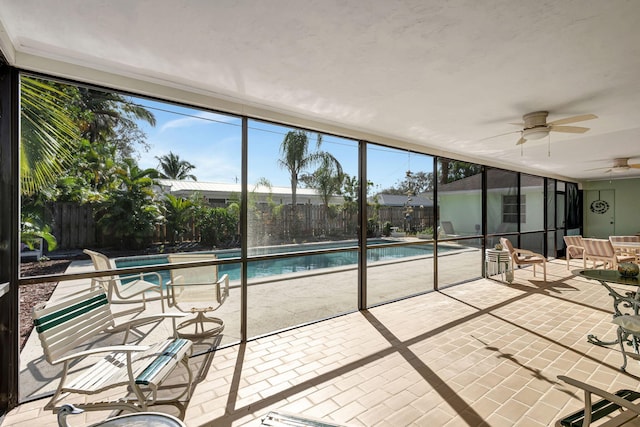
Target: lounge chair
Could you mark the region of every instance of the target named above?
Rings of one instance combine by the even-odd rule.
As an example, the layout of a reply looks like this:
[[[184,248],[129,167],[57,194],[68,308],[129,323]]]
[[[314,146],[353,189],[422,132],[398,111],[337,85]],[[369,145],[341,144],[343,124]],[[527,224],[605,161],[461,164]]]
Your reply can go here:
[[[144,279],[142,274],[128,275],[124,276],[120,275],[114,275],[97,278],[93,278],[91,284],[91,289],[95,289],[99,285],[103,287],[107,292],[109,301],[113,304],[137,304],[140,306],[124,311],[118,312],[118,316],[146,310],[146,301],[161,299],[161,312],[165,311],[161,276],[157,273],[144,273],[148,275],[153,274],[157,276],[157,283],[152,283]],[[90,256],[96,271],[115,270],[116,268],[108,257],[101,253],[85,249],[83,252]],[[153,297],[149,297],[148,293],[157,293],[160,295]]]
[[[93,290],[81,292],[65,299],[41,304],[33,310],[34,325],[40,339],[45,358],[52,365],[63,364],[60,382],[57,389],[45,408],[56,412],[64,404],[71,403],[85,410],[123,409],[144,412],[150,405],[175,402],[184,396],[188,396],[191,390],[192,372],[188,364],[193,342],[182,338],[169,338],[150,345],[126,345],[128,333],[132,328],[164,319],[185,317],[183,313],[168,313],[138,318],[116,327],[107,294],[101,286]],[[182,364],[188,373],[188,380],[181,394],[158,399],[158,391],[165,380],[178,364]],[[125,332],[123,344],[103,347],[94,347],[106,333]],[[96,402],[88,402],[86,395],[100,394]],[[128,391],[102,393],[113,388],[122,389],[128,385]],[[99,355],[104,355],[93,364],[87,363]],[[79,402],[69,402],[74,396]]]
[[[587,261],[593,261],[593,268],[597,268],[597,261],[603,261],[603,268],[616,269],[618,264],[622,262],[630,262],[635,261],[635,255],[616,255],[615,251],[609,239],[603,239],[583,238],[584,253],[583,257],[583,266],[586,270]]]
[[[584,249],[582,241],[582,236],[578,235],[573,236],[565,236],[563,237],[566,247],[566,255],[567,269],[570,270],[570,259],[583,259]]]
[[[167,284],[167,302],[169,307],[175,307],[181,311],[195,314],[194,317],[179,324],[177,328],[180,336],[193,338],[211,336],[221,333],[224,328],[224,321],[219,318],[206,315],[216,310],[224,303],[229,294],[229,278],[227,274],[218,277],[218,265],[207,264],[170,270],[171,279]],[[181,253],[168,255],[169,263],[202,262],[215,260],[216,256],[212,254],[198,253]]]
[[[603,426],[621,426],[640,415],[640,405],[633,403],[636,400],[640,398],[640,393],[636,391],[624,389],[611,393],[581,381],[565,376],[559,375],[559,379],[584,391],[584,409],[580,410],[562,418],[555,423],[556,427],[588,427],[593,422],[608,416],[610,417]],[[603,398],[596,401],[592,401],[592,394]]]
[[[440,236],[444,238],[451,237],[459,237],[459,236],[455,231],[454,227],[451,221],[440,221],[440,226],[438,230]]]
[[[21,247],[20,256],[21,260],[28,258],[35,258],[38,262],[43,256],[43,249],[44,241],[42,238],[38,238],[31,242],[32,246],[31,248],[28,243],[21,242]]]
[[[503,247],[509,251],[512,265],[511,268],[513,270],[515,266],[532,265],[533,267],[533,275],[536,276],[536,265],[542,265],[543,271],[543,278],[546,283],[546,258],[542,255],[528,250],[515,248],[507,238],[501,238],[500,241]]]

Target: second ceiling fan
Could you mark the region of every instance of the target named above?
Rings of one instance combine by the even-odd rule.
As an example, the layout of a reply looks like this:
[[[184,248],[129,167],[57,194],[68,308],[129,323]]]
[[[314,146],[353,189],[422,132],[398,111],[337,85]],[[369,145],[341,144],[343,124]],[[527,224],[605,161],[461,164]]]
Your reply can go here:
[[[543,138],[548,135],[550,131],[569,133],[584,133],[590,128],[574,126],[565,126],[563,125],[589,120],[595,119],[598,117],[593,114],[585,114],[547,122],[548,111],[537,111],[523,115],[523,123],[511,123],[522,127],[521,134],[521,138],[517,141],[516,145],[524,144],[528,140],[534,140]]]

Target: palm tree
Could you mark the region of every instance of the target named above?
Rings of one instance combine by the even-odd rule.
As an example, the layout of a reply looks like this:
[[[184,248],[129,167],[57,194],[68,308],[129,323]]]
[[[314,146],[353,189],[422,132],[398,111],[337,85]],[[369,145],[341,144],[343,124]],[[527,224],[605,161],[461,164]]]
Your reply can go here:
[[[195,175],[188,173],[196,167],[196,166],[185,160],[180,159],[179,155],[175,154],[170,151],[169,154],[158,157],[155,158],[159,160],[159,173],[161,178],[169,179],[182,180],[191,179],[197,182],[197,179]]]
[[[21,215],[21,241],[31,247],[41,238],[46,241],[49,250],[54,250],[57,245],[56,237],[51,233],[51,227],[45,223],[44,205],[42,202],[44,190],[53,186],[61,174],[63,174],[73,159],[73,144],[79,140],[79,131],[69,105],[73,97],[73,89],[65,89],[65,86],[30,77],[22,76],[21,81],[20,103],[21,107],[20,162],[20,187],[22,200]]]
[[[118,239],[120,246],[124,248],[138,248],[146,244],[153,234],[156,224],[161,223],[162,217],[153,188],[158,173],[154,168],[140,169],[134,159],[125,159],[115,172],[121,182],[120,187],[109,192],[104,203],[100,208],[98,224],[109,234]]]
[[[286,134],[280,146],[280,152],[282,157],[278,162],[280,167],[289,171],[292,194],[292,213],[294,228],[297,220],[296,212],[297,202],[297,188],[301,173],[321,160],[322,156],[319,152],[309,153],[309,139],[307,133],[303,131],[291,131]],[[316,143],[316,148],[321,147],[322,138],[319,133]]]
[[[21,195],[31,195],[40,190],[55,183],[72,159],[74,143],[79,140],[80,132],[72,113],[68,107],[73,97],[57,85],[37,79],[24,76],[21,81],[21,137],[20,146],[21,162],[20,166],[21,174]]]
[[[167,233],[171,244],[174,244],[178,238],[182,237],[183,234],[189,230],[189,225],[195,206],[191,200],[180,197],[177,197],[171,194],[166,194],[164,202],[165,217],[167,228]]]
[[[302,176],[301,180],[305,182],[309,187],[315,189],[319,193],[326,212],[325,221],[325,234],[328,230],[328,221],[330,213],[330,208],[329,204],[332,196],[341,192],[342,185],[345,178],[341,164],[334,156],[329,153],[321,151],[317,153],[320,157],[319,166],[312,174]]]
[[[156,123],[155,116],[147,109],[133,102],[127,97],[115,92],[106,92],[80,87],[78,96],[77,107],[83,113],[79,119],[79,124],[81,131],[81,135],[92,143],[99,142],[108,142],[114,144],[121,159],[132,158],[135,143],[146,145],[144,131],[143,133],[138,124],[140,120],[145,121],[154,127]]]

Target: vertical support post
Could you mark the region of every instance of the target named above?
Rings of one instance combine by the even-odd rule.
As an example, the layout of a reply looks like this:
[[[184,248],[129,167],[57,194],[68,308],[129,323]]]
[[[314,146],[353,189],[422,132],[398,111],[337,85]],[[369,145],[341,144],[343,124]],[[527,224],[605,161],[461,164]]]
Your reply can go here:
[[[433,173],[434,177],[433,200],[434,217],[433,230],[433,290],[437,291],[439,286],[438,285],[439,276],[438,271],[439,258],[438,257],[438,227],[440,215],[439,213],[438,194],[438,189],[440,181],[438,173],[438,156],[433,156]]]
[[[360,249],[358,261],[358,310],[365,310],[367,307],[367,227],[368,223],[367,186],[367,170],[366,153],[367,143],[364,141],[359,141],[359,160],[358,164],[359,186],[358,190],[359,210],[358,244]]]
[[[548,253],[549,247],[548,243],[549,235],[548,208],[549,204],[548,178],[544,178],[543,181],[543,204],[544,208],[543,215],[543,227],[544,231],[543,236],[543,249],[542,254],[546,257],[548,257],[549,251]],[[554,238],[554,248],[555,250],[555,231],[553,232]],[[556,255],[554,250],[554,257]]]
[[[240,226],[241,258],[241,323],[240,328],[241,342],[247,342],[248,300],[248,266],[247,262],[248,250],[248,163],[248,118],[243,115],[242,120],[241,164],[241,193]]]
[[[486,277],[486,253],[487,245],[488,223],[487,216],[488,212],[487,189],[488,182],[487,173],[487,168],[483,165],[481,170],[482,176],[481,193],[482,191],[482,204],[481,208],[482,212],[482,225],[481,223],[482,231],[482,242],[481,246],[482,260],[482,277]]]
[[[18,280],[19,276],[19,187],[18,159],[19,139],[18,131],[19,109],[19,75],[17,70],[3,62],[3,58],[0,55],[0,284],[8,284],[8,291],[0,297],[0,359],[0,415],[18,405],[19,338],[18,304],[19,296]]]

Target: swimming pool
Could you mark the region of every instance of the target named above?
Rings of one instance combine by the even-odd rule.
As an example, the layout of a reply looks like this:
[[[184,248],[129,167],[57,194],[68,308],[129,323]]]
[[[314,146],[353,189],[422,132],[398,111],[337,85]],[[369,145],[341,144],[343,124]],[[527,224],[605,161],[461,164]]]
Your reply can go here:
[[[308,271],[318,269],[355,265],[358,261],[358,251],[344,252],[308,255],[282,259],[248,262],[247,278],[257,278],[283,274]],[[431,245],[389,247],[368,249],[367,254],[368,262],[384,261],[409,257],[431,255],[433,250]],[[152,255],[148,256],[134,256],[115,259],[116,267],[120,268],[163,264],[168,263],[167,255]],[[219,265],[219,275],[228,274],[231,280],[240,280],[240,263]],[[301,245],[292,245],[294,246],[265,248],[262,254],[273,253],[284,253],[302,250]],[[354,245],[354,243],[342,244],[305,245],[303,250],[316,250],[326,248],[344,247]],[[215,253],[218,259],[240,257],[240,251],[220,251]],[[169,282],[169,271],[158,271],[164,283]],[[147,275],[145,279],[151,281],[157,281],[157,275]],[[372,244],[388,243],[384,241],[371,243]]]

